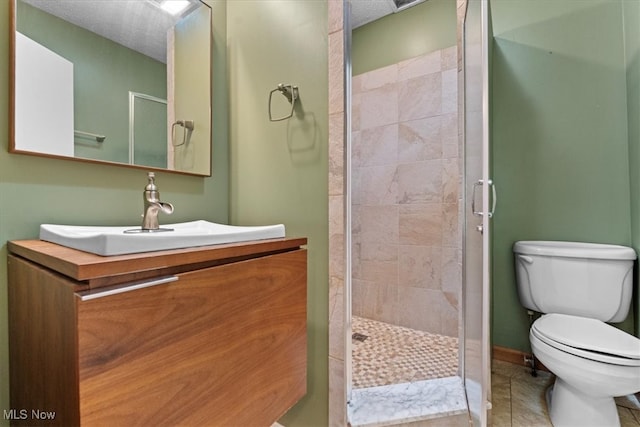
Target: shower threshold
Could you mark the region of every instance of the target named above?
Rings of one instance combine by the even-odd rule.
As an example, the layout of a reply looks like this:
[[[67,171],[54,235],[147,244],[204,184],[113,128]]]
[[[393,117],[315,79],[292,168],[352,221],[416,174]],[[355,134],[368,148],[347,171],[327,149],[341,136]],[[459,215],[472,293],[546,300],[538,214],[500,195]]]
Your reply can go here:
[[[461,418],[460,425],[466,425],[468,411],[464,389],[461,378],[454,376],[413,382],[356,389],[352,391],[351,400],[348,404],[348,419],[352,427],[379,427],[453,416]]]

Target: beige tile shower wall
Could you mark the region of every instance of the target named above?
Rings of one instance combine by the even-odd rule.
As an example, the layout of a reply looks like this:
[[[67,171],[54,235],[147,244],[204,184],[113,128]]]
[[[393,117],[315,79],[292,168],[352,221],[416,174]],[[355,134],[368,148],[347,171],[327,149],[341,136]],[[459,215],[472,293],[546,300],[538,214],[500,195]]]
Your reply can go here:
[[[328,149],[329,167],[328,175],[329,239],[329,356],[328,364],[329,374],[329,427],[341,427],[347,425],[346,406],[347,399],[345,377],[345,284],[344,277],[345,273],[344,204],[344,164],[345,120],[344,41],[343,0],[328,0],[328,50],[329,68],[328,72],[329,88],[329,145]]]
[[[461,199],[461,164],[458,147],[457,50],[454,46],[353,77],[352,126],[352,212],[353,314],[360,316],[424,331],[458,337],[458,303],[461,290],[461,233],[459,208]]]

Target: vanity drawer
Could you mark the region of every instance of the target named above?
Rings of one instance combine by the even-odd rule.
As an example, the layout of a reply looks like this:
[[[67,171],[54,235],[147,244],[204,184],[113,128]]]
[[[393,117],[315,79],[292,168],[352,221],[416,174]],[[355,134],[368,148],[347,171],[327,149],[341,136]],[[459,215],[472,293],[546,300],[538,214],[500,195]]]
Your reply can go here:
[[[177,275],[176,281],[85,301],[77,299],[78,327],[80,416],[88,425],[206,425],[266,425],[283,414],[306,391],[306,249]]]

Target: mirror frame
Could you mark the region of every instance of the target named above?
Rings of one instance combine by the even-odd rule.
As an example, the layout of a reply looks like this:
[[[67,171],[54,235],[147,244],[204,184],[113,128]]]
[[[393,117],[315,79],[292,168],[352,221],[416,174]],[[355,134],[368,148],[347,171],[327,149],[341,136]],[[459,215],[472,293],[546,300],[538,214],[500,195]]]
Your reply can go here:
[[[18,154],[96,164],[109,165],[139,170],[164,172],[185,175],[204,177],[211,177],[213,170],[213,118],[212,114],[213,96],[213,78],[212,80],[213,68],[212,62],[213,54],[213,33],[212,22],[210,27],[209,42],[210,57],[209,64],[209,98],[208,113],[210,126],[209,127],[209,144],[210,148],[209,153],[210,158],[208,172],[204,173],[200,173],[166,168],[162,168],[111,161],[51,154],[25,150],[16,149],[15,144],[15,135],[16,131],[15,126],[16,84],[16,43],[17,21],[17,0],[11,0],[9,6],[9,29],[10,35],[9,58],[9,140],[8,153]],[[202,0],[199,1],[201,5],[210,9],[210,20],[212,21],[212,10],[211,6]]]

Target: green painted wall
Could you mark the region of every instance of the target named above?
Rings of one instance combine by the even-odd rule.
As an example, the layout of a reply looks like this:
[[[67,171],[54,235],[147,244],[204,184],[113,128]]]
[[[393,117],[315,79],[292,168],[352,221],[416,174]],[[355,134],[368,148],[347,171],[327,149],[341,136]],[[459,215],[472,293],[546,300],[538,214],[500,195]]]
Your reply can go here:
[[[395,14],[389,15],[355,29],[352,35],[352,73],[356,75],[392,64],[427,53],[452,46],[456,44],[456,0],[429,0]]]
[[[49,223],[110,225],[119,224],[138,224],[142,209],[142,192],[146,183],[145,171],[113,166],[90,164],[68,160],[49,159],[8,153],[9,83],[9,31],[0,31],[0,412],[9,408],[8,381],[8,361],[6,240],[37,238],[40,223]],[[161,223],[201,219],[222,222],[228,221],[228,118],[226,92],[226,6],[224,1],[211,0],[214,26],[213,71],[214,90],[213,111],[213,177],[203,178],[165,173],[156,173],[162,199],[174,203],[176,209],[172,216],[161,216]],[[7,29],[9,20],[9,1],[0,1],[0,20]],[[7,421],[0,418],[0,425],[7,425]]]
[[[624,0],[623,5],[625,40],[625,57],[627,92],[627,100],[629,151],[629,159],[631,198],[631,218],[633,246],[640,254],[640,1],[634,0]],[[635,302],[635,313],[640,313],[640,295],[636,295]],[[636,315],[636,322],[635,326],[636,334],[640,334],[640,315]]]
[[[281,420],[285,426],[327,426],[328,422],[328,157],[327,1],[258,0],[228,1],[229,67],[229,92],[231,157],[231,219],[234,224],[259,224],[284,223],[289,236],[308,236],[308,394]],[[269,93],[280,83],[299,85],[300,101],[292,119],[278,122],[269,122],[267,107]],[[282,106],[287,100],[277,92],[274,96],[274,105]]]
[[[110,161],[128,163],[129,153],[129,90],[165,99],[167,98],[166,65],[78,26],[74,25],[22,2],[18,2],[18,15],[17,26],[19,31],[28,37],[74,63],[74,113],[75,129],[108,136],[105,144],[87,143],[75,143],[75,155],[81,157]]]
[[[492,331],[494,344],[524,350],[529,350],[528,319],[517,297],[511,245],[520,239],[576,240],[631,245],[630,187],[627,128],[627,102],[622,25],[621,0],[491,0],[494,37],[492,84],[492,138],[493,176],[498,189],[498,207],[494,218],[493,241],[493,314]],[[631,332],[633,319],[631,315],[622,327]]]

